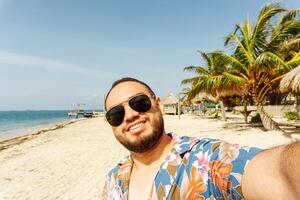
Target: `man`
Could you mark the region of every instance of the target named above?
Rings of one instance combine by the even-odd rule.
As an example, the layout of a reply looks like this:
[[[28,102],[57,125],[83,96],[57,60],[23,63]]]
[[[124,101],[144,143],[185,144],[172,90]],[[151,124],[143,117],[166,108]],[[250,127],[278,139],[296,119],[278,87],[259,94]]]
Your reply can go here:
[[[300,199],[300,146],[299,142],[262,151],[256,148],[244,148],[214,139],[201,139],[178,136],[174,134],[166,134],[162,117],[163,107],[159,99],[148,85],[136,79],[130,78],[123,78],[113,84],[105,99],[106,117],[111,126],[117,140],[130,151],[130,155],[122,161],[108,173],[102,195],[102,199],[128,199],[133,200],[156,199],[250,199],[285,199],[292,200]]]

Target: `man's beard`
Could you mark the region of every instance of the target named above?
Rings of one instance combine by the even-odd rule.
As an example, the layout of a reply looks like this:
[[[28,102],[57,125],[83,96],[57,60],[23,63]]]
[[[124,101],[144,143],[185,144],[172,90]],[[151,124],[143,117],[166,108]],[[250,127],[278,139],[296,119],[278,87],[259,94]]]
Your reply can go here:
[[[130,151],[137,153],[141,153],[145,152],[149,150],[158,142],[162,135],[164,130],[164,122],[162,117],[157,124],[157,126],[155,126],[153,132],[150,134],[146,136],[140,136],[136,141],[132,142],[128,141],[120,140],[119,141],[124,147]]]

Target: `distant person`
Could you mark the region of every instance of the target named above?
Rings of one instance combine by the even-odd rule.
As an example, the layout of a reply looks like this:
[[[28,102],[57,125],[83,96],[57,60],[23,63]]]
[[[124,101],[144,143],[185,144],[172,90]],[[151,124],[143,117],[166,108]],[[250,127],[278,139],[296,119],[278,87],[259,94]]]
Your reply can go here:
[[[262,151],[258,148],[248,147],[242,147],[215,139],[200,139],[177,135],[173,133],[167,134],[164,129],[163,112],[163,106],[160,100],[146,83],[132,78],[124,78],[114,82],[105,99],[106,118],[112,129],[116,138],[124,147],[130,151],[130,155],[116,165],[108,174],[102,194],[102,199],[125,199],[130,200],[161,199],[191,199],[195,200],[206,199],[244,199],[253,200],[260,199],[273,200],[277,199],[284,200],[300,200],[300,142],[293,143]]]

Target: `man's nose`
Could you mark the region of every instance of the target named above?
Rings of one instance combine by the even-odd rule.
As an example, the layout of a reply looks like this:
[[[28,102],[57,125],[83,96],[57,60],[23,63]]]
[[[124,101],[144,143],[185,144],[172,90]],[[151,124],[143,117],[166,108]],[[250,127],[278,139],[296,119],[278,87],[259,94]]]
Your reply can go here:
[[[125,111],[124,121],[129,122],[130,122],[139,117],[139,112],[134,110],[135,109],[133,109],[127,104],[125,107],[124,105]]]

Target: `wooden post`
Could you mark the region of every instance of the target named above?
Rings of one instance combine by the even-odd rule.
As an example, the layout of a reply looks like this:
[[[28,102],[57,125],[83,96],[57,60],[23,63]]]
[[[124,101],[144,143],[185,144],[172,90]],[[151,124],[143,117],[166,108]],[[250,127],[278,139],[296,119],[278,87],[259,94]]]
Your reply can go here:
[[[103,112],[105,115],[106,110],[105,112],[105,97],[106,97],[104,93],[103,100]]]
[[[181,115],[180,108],[180,95],[178,95],[178,116],[180,120],[180,113]]]

